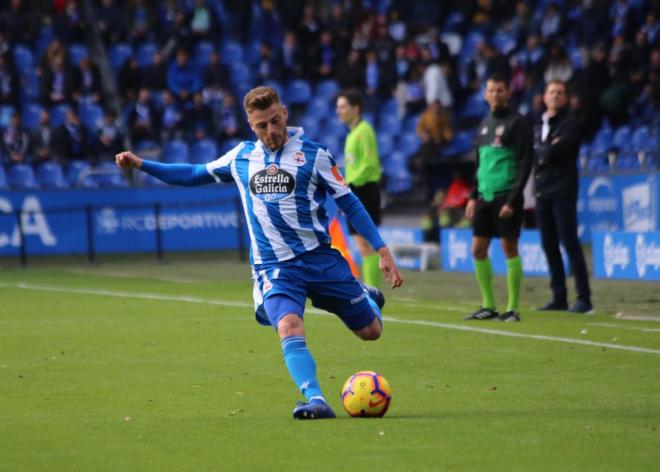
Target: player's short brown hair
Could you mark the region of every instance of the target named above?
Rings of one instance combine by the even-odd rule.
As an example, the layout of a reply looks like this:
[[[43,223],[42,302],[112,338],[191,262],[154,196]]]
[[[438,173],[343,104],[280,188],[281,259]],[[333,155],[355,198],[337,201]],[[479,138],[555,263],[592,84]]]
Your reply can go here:
[[[281,103],[280,98],[277,93],[273,88],[265,86],[259,86],[252,89],[245,95],[243,102],[244,109],[248,114],[255,110],[267,110],[272,104]]]

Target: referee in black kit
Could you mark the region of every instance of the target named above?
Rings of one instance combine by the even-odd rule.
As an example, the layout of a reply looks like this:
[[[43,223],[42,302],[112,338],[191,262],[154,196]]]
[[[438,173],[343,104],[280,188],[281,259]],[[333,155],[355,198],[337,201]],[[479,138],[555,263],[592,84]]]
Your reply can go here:
[[[551,81],[546,86],[543,98],[547,110],[534,126],[534,181],[536,200],[536,214],[543,247],[548,263],[551,280],[552,299],[538,310],[566,310],[576,313],[593,313],[588,275],[583,253],[577,233],[577,211],[578,179],[577,160],[580,146],[581,134],[577,123],[568,110],[568,92],[566,83],[559,81]],[[577,299],[569,310],[568,303],[564,268],[559,246],[560,242],[566,250],[575,279]]]

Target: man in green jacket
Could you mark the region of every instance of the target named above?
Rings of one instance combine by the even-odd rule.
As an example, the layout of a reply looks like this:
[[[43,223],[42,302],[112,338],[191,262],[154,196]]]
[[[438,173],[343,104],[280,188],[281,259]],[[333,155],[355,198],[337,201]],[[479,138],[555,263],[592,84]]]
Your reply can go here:
[[[338,95],[336,112],[340,121],[348,126],[350,130],[345,142],[345,179],[353,192],[363,204],[376,226],[380,225],[381,217],[381,201],[379,187],[381,172],[380,161],[375,133],[371,125],[362,119],[361,115],[364,107],[364,100],[361,93],[353,88],[342,92]],[[373,251],[369,243],[349,225],[349,231],[354,237],[362,258],[362,275],[364,283],[379,288],[381,285],[381,276],[379,255]]]
[[[473,222],[472,252],[474,260],[476,278],[482,295],[482,307],[465,319],[472,320],[496,319],[500,321],[515,322],[521,320],[518,310],[520,289],[523,275],[522,264],[518,251],[518,243],[523,215],[523,191],[531,170],[533,154],[533,140],[531,131],[525,119],[508,107],[509,93],[506,78],[493,76],[487,80],[484,96],[490,107],[490,113],[479,126],[476,141],[476,169],[475,184],[466,208],[466,217]],[[508,303],[506,311],[500,315],[496,310],[492,284],[493,271],[488,251],[492,237],[499,237],[506,260],[507,270]]]

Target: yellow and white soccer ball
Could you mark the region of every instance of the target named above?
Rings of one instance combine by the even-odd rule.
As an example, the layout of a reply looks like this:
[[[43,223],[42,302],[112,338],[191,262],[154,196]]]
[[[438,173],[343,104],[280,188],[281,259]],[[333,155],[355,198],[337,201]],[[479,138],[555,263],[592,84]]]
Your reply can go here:
[[[387,380],[381,375],[375,372],[369,371],[362,371],[354,374],[347,380],[343,387],[341,395],[342,405],[349,415],[355,417],[382,417],[388,410],[391,400],[392,390]]]

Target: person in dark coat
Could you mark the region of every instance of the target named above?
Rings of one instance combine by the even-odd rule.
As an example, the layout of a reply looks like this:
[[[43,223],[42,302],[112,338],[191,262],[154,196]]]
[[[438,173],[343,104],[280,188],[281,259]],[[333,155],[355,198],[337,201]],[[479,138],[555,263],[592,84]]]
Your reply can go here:
[[[536,200],[536,213],[543,247],[548,263],[551,281],[552,299],[538,310],[568,310],[575,313],[592,313],[593,308],[587,270],[583,253],[577,233],[577,199],[579,185],[577,163],[581,138],[579,125],[569,111],[567,85],[561,81],[552,81],[546,86],[543,98],[547,110],[536,123],[534,135],[535,148],[534,157],[534,184]],[[566,250],[575,279],[577,300],[569,310],[565,278],[566,274],[560,252],[560,242]]]

